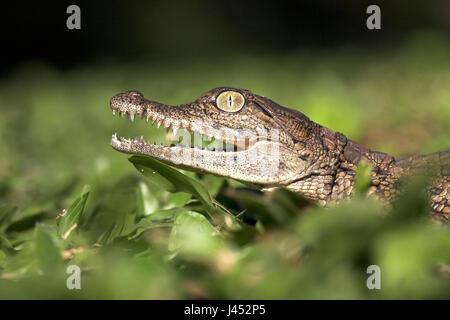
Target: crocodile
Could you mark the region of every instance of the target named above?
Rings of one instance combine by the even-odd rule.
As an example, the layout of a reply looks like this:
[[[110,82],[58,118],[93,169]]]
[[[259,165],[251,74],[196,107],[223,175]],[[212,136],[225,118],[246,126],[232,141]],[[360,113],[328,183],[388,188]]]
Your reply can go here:
[[[371,166],[371,182],[366,194],[389,204],[397,197],[401,190],[402,179],[424,173],[431,178],[427,188],[431,206],[430,215],[435,220],[447,224],[450,220],[450,150],[424,155],[419,155],[398,159],[388,154],[371,150],[367,147],[314,122],[301,112],[281,106],[270,99],[247,90],[228,87],[219,87],[209,91],[190,103],[172,106],[145,99],[139,91],[127,91],[111,97],[110,106],[114,114],[127,115],[132,121],[137,116],[170,130],[173,138],[181,132],[200,135],[215,142],[213,148],[188,142],[169,145],[159,145],[145,141],[143,137],[132,139],[112,135],[111,146],[121,152],[148,156],[178,168],[231,178],[260,188],[264,191],[285,188],[325,206],[351,197],[355,192],[355,177],[358,164],[363,161]]]

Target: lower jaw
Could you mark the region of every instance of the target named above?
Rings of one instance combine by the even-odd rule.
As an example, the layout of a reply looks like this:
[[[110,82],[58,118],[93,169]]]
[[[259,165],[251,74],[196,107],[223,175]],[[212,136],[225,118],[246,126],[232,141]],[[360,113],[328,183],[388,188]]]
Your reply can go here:
[[[206,149],[194,148],[187,146],[167,146],[150,144],[139,140],[135,141],[113,136],[111,143],[112,147],[121,152],[148,156],[175,167],[191,171],[207,173],[234,179],[252,184],[263,185],[279,185],[281,180],[283,182],[289,182],[291,178],[290,175],[286,176],[286,172],[280,171],[280,155],[276,149],[280,146],[270,141],[261,140],[250,146],[247,150],[239,151],[229,151],[219,150],[211,151]]]
[[[166,144],[153,144],[145,141],[143,137],[131,139],[117,136],[117,134],[113,134],[111,141],[111,146],[115,149],[122,152],[129,153],[145,154],[171,150],[173,151],[182,149],[187,150],[209,152],[215,152],[238,153],[247,151],[252,148],[255,143],[251,143],[247,140],[239,142],[235,144],[230,144],[217,139],[212,144],[210,140],[205,142],[208,144],[205,148],[203,145],[205,141],[201,141],[200,145],[192,143],[189,145],[173,141]]]
[[[111,146],[118,151],[125,153],[143,155],[157,159],[170,164],[184,164],[188,166],[200,167],[205,163],[213,163],[217,166],[221,166],[228,168],[236,168],[240,165],[251,166],[260,166],[265,165],[261,162],[269,163],[275,161],[279,161],[279,156],[278,152],[269,141],[261,140],[249,146],[246,149],[237,151],[233,150],[215,150],[203,149],[195,147],[178,145],[174,146],[170,146],[151,144],[146,142],[142,139],[127,139],[113,135],[111,142]]]

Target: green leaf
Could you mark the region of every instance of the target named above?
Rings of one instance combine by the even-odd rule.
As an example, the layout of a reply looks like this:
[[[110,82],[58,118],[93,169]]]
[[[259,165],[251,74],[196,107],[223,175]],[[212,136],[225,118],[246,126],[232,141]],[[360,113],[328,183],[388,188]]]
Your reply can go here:
[[[358,194],[364,194],[370,186],[371,184],[371,172],[373,168],[373,165],[365,161],[361,161],[357,166],[357,168],[355,178],[355,193]]]
[[[14,250],[14,248],[12,244],[10,242],[5,236],[0,234],[0,248],[5,248],[9,250]]]
[[[0,269],[4,268],[6,266],[7,260],[6,254],[1,250],[0,251]]]
[[[0,233],[4,232],[10,224],[11,218],[16,211],[17,211],[17,207],[9,204],[1,204],[0,207]]]
[[[151,194],[149,189],[146,183],[142,181],[140,181],[138,185],[137,192],[137,204],[138,212],[139,214],[148,215],[152,214],[154,211],[158,209],[158,202],[156,198],[153,194]]]
[[[186,252],[201,256],[206,255],[210,255],[214,253],[214,251],[220,247],[217,236],[220,234],[215,231],[214,226],[202,215],[193,211],[183,211],[178,213],[171,232],[168,246],[169,250],[174,251],[180,249]]]
[[[113,226],[105,233],[101,242],[108,244],[112,243],[114,239],[129,234],[134,228],[134,222],[136,217],[136,213],[129,213],[118,216]]]
[[[44,273],[49,273],[58,272],[58,268],[63,266],[61,253],[57,247],[47,227],[40,225],[35,228],[34,241],[36,248],[36,254],[39,264],[39,265]]]
[[[166,204],[163,209],[169,209],[182,207],[186,205],[191,200],[192,196],[191,194],[182,192],[179,192],[175,193],[169,193]]]
[[[205,187],[198,182],[174,169],[167,166],[156,160],[149,157],[137,156],[132,156],[129,160],[142,174],[158,185],[170,192],[187,192],[193,194],[198,199],[207,207],[212,209],[214,208],[211,197]]]
[[[402,196],[392,202],[392,212],[389,217],[399,223],[404,224],[407,220],[414,221],[428,217],[430,210],[429,198],[425,191],[429,182],[427,177],[423,176],[417,176],[402,182],[405,184]]]
[[[177,189],[182,188],[183,182],[188,179],[180,176],[183,175],[176,170],[163,165],[163,164],[151,158],[142,156],[133,156],[128,159],[135,167],[136,169],[151,181],[163,189],[172,192],[177,192]]]
[[[85,186],[79,198],[75,200],[62,217],[58,229],[58,235],[66,239],[77,225],[84,210],[86,202],[88,198],[90,190],[90,186]]]
[[[216,196],[222,187],[225,183],[225,178],[212,175],[205,175],[202,180],[202,182],[205,186],[211,195]]]
[[[32,205],[23,210],[17,211],[12,215],[7,227],[6,231],[10,232],[14,231],[19,232],[30,230],[36,225],[36,223],[40,222],[46,219],[48,211],[50,211],[52,207],[49,203],[45,204],[38,204]]]
[[[216,204],[206,188],[201,184],[195,180],[168,166],[156,160],[149,157],[135,155],[129,158],[129,160],[136,168],[140,172],[149,179],[161,187],[172,193],[177,192],[186,192],[192,195],[201,202],[205,210],[212,219],[219,223],[223,222],[226,215],[232,215],[228,211]]]
[[[181,208],[174,208],[176,209],[163,210],[159,210],[154,212],[153,214],[143,218],[137,223],[132,231],[134,234],[128,239],[133,239],[137,237],[141,234],[146,230],[158,227],[167,226],[172,226],[176,215],[188,211],[187,209]]]

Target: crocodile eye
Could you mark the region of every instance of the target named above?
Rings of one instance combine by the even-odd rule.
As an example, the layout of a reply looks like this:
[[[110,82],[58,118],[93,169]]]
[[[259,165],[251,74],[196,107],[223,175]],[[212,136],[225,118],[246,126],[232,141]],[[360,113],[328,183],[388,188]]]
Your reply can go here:
[[[231,112],[236,112],[242,109],[243,105],[244,105],[245,99],[243,95],[237,92],[233,91],[224,91],[217,97],[216,102],[218,108],[224,111]]]

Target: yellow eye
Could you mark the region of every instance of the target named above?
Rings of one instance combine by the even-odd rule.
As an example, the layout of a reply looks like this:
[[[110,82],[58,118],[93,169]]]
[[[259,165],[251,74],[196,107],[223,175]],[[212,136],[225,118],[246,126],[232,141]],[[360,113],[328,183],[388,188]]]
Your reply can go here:
[[[224,91],[217,97],[216,102],[217,105],[221,110],[229,112],[236,112],[242,109],[243,105],[244,105],[245,99],[243,95],[237,92],[233,91]]]

